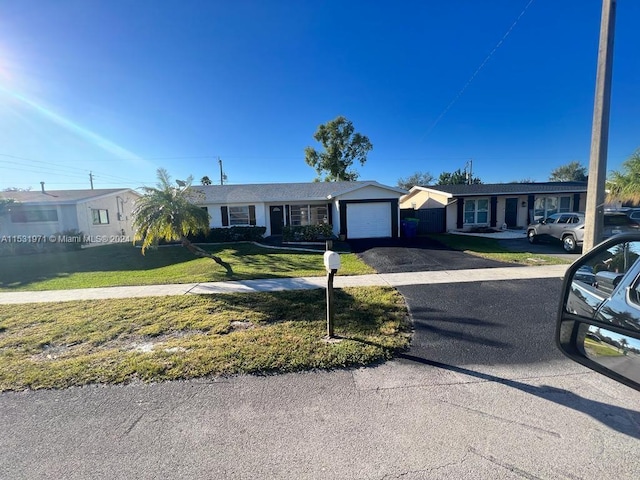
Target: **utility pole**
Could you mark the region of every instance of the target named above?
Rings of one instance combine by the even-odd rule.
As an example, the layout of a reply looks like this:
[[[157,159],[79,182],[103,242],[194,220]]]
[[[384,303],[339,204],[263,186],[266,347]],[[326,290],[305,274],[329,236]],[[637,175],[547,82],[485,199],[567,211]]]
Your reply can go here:
[[[472,182],[472,159],[471,159],[466,163],[465,167],[466,175],[466,182],[469,186]]]
[[[218,159],[218,160],[220,171],[220,185],[223,185],[224,176],[223,172],[222,161],[219,156]]]
[[[90,186],[92,191],[94,189],[93,180],[93,176],[91,171],[89,174]]]
[[[591,145],[585,216],[585,227],[583,251],[587,252],[600,242],[602,237],[607,159],[610,108],[614,34],[616,0],[603,0],[598,57]]]

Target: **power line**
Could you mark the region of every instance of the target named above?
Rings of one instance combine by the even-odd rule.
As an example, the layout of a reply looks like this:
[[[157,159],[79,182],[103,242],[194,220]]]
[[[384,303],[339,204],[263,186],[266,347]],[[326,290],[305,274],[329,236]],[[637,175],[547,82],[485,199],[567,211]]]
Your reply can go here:
[[[457,94],[439,115],[424,135],[423,135],[422,139],[426,138],[437,125],[440,121],[458,100],[464,93],[479,73],[497,50],[504,42],[534,0],[530,0],[506,32],[494,47],[476,69],[459,92]]]
[[[35,168],[39,170],[28,169],[23,166],[15,165],[15,163],[8,160],[0,160],[0,163],[8,163],[13,165],[13,167],[3,167],[4,169],[34,173],[40,173],[62,175],[85,178],[88,173],[95,172],[94,178],[98,177],[104,179],[112,178],[110,179],[125,181],[131,183],[130,178],[122,177],[104,173],[97,172],[87,169],[56,164],[56,163],[39,160],[13,155],[0,153],[1,156],[24,161],[46,165],[48,167],[42,167],[35,165],[27,165],[27,167]]]

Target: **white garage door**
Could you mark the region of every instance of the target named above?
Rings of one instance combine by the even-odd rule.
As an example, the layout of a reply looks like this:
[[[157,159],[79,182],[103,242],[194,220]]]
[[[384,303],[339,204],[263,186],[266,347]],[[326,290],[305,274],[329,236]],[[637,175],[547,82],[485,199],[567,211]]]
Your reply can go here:
[[[353,203],[347,204],[347,236],[352,239],[363,238],[372,238],[391,237],[391,204],[388,202],[378,202],[374,203]]]

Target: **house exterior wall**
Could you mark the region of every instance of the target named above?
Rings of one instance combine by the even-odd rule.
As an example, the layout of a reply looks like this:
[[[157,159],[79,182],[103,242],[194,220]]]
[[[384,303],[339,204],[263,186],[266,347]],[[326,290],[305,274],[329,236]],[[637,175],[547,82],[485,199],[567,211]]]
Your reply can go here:
[[[450,231],[457,230],[457,204],[459,200],[454,200],[447,205],[446,210],[446,232]]]
[[[139,196],[131,192],[120,192],[116,194],[87,200],[77,203],[76,213],[77,229],[87,236],[91,245],[132,242],[135,232],[132,225],[132,212]],[[92,210],[106,210],[109,222],[105,224],[94,224]]]
[[[446,227],[447,231],[458,230],[468,230],[474,227],[483,226],[490,226],[496,228],[500,228],[506,223],[506,211],[507,199],[516,199],[517,203],[517,209],[516,228],[526,228],[530,221],[529,216],[530,210],[535,210],[536,201],[540,201],[550,197],[555,198],[566,197],[570,198],[568,211],[584,211],[586,202],[586,194],[582,193],[578,194],[570,193],[555,193],[553,194],[523,195],[493,195],[461,197],[456,198],[447,208],[447,218]],[[462,222],[462,228],[460,228],[457,202],[463,202],[462,213],[464,219],[464,203],[470,200],[476,201],[482,199],[487,200],[489,205],[487,222],[468,223]],[[494,223],[494,213],[491,207],[492,197],[496,198],[495,219]],[[530,203],[533,198],[533,204]]]
[[[25,203],[17,206],[23,209],[31,211],[39,211],[56,210],[57,221],[11,222],[11,215],[5,215],[0,221],[0,231],[1,235],[32,236],[48,236],[70,231],[81,231],[89,245],[95,245],[109,243],[119,243],[132,241],[134,234],[131,215],[135,201],[140,196],[130,191],[123,191],[118,193],[92,199],[83,200],[76,203],[60,204],[49,203],[33,204]],[[91,209],[106,210],[109,220],[107,224],[93,225]]]
[[[282,207],[285,225],[289,224],[288,214],[291,206],[300,205],[307,205],[314,206],[325,205],[329,207],[333,234],[337,236],[340,234],[340,205],[355,201],[360,202],[369,200],[374,201],[387,200],[396,202],[401,194],[374,186],[368,186],[341,195],[323,202],[316,200],[288,202],[263,202],[235,203],[208,203],[204,202],[200,205],[207,208],[210,218],[210,228],[223,228],[221,207],[244,206],[255,205],[256,215],[256,226],[266,227],[265,237],[272,235],[271,228],[270,207],[275,206]],[[399,212],[394,217],[398,224]]]
[[[263,202],[239,202],[235,203],[226,203],[222,204],[218,203],[201,204],[206,207],[210,218],[210,228],[223,228],[222,212],[221,207],[242,207],[253,206],[255,207],[256,221],[256,226],[265,226],[269,231],[269,205],[280,205],[280,203],[266,204]]]
[[[383,199],[398,199],[401,195],[400,193],[396,193],[392,191],[374,186],[367,186],[353,191],[342,194],[337,197],[340,200],[352,200]]]
[[[447,195],[424,191],[416,191],[411,195],[403,198],[400,204],[401,209],[413,208],[415,209],[438,208],[443,208],[450,202],[450,198]]]
[[[62,219],[64,218],[62,206],[54,205],[18,205],[12,209],[20,208],[25,210],[43,212],[52,210],[56,212],[57,220],[51,221],[17,222],[13,222],[10,214],[8,213],[0,218],[0,233],[4,236],[30,236],[49,235],[63,230],[63,226]]]

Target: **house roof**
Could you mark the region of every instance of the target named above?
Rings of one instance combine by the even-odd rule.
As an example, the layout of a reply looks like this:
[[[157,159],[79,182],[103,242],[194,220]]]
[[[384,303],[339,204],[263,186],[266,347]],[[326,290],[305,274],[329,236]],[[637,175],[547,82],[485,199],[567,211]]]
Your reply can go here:
[[[411,192],[422,190],[425,191],[434,191],[448,194],[449,197],[458,196],[499,195],[514,195],[533,194],[556,193],[582,193],[587,191],[587,182],[541,182],[539,183],[512,183],[490,184],[454,185],[439,185],[422,187],[418,186],[412,188]]]
[[[24,204],[73,204],[81,201],[113,194],[127,192],[138,193],[130,189],[101,189],[69,190],[50,190],[43,192],[41,190],[27,191],[16,191],[0,192],[0,198],[11,199]]]
[[[370,186],[388,190],[399,195],[406,193],[404,190],[384,185],[374,181],[343,181],[341,182],[323,182],[289,183],[259,184],[195,186],[193,188],[204,193],[204,199],[198,199],[198,203],[236,203],[259,202],[284,202],[307,201],[325,201],[356,190]]]

